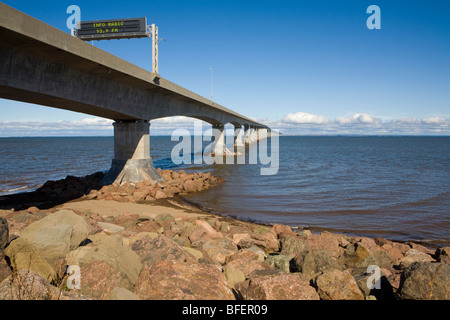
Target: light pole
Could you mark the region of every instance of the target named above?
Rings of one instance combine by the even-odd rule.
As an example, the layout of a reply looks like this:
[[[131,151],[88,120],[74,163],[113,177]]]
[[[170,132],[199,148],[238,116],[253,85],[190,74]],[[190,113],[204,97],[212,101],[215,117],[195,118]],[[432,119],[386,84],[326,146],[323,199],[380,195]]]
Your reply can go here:
[[[211,103],[213,103],[213,69],[212,67],[208,68],[211,70]]]

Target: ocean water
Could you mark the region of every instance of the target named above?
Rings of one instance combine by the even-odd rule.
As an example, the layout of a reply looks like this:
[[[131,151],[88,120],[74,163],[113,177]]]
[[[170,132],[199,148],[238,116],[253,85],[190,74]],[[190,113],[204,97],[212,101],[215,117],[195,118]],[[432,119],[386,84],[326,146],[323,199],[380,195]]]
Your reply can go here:
[[[279,169],[276,175],[260,175],[261,164],[175,165],[171,159],[171,150],[178,142],[166,137],[155,137],[151,136],[151,153],[155,167],[191,170],[208,171],[226,180],[222,185],[210,190],[189,195],[187,200],[220,215],[269,224],[280,223],[298,227],[310,228],[314,231],[328,230],[347,234],[386,238],[403,241],[415,240],[441,246],[450,245],[450,137],[295,137],[283,136],[279,138]],[[68,175],[81,176],[109,169],[113,155],[113,137],[65,137],[61,138],[0,138],[0,194],[5,194],[33,190],[49,180],[63,179]]]

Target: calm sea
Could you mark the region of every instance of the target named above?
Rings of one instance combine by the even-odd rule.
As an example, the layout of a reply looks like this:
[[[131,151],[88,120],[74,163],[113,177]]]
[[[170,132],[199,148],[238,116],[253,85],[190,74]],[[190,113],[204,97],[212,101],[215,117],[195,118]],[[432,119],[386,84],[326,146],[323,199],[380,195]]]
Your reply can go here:
[[[450,137],[295,137],[281,136],[280,141],[278,174],[270,176],[260,176],[260,165],[174,165],[170,156],[172,147],[179,142],[172,142],[169,137],[151,137],[151,153],[155,166],[163,168],[209,171],[213,174],[226,178],[224,184],[211,190],[190,195],[188,200],[216,213],[232,217],[269,224],[276,223],[288,224],[294,227],[307,227],[317,231],[326,230],[354,235],[361,235],[399,240],[417,240],[439,245],[450,245]],[[48,180],[64,179],[67,175],[81,176],[109,169],[113,155],[113,137],[65,137],[61,138],[0,138],[0,194],[21,192],[37,188]]]

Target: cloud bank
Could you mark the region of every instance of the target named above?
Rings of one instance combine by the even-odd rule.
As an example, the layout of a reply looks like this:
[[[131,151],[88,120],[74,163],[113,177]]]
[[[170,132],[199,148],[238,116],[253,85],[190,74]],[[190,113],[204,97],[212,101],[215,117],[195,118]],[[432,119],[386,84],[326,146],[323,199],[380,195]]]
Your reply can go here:
[[[279,128],[283,134],[290,135],[450,135],[450,119],[445,119],[441,117],[431,117],[418,120],[414,118],[383,120],[370,114],[362,113],[356,113],[349,117],[338,117],[335,119],[330,119],[324,116],[311,114],[302,112],[288,114],[279,121],[265,121],[271,128]]]
[[[409,118],[386,120],[364,113],[356,113],[350,116],[331,119],[324,116],[301,112],[287,114],[279,120],[255,119],[274,129],[278,129],[285,135],[450,135],[450,120],[440,117],[431,117],[419,119]],[[29,121],[0,121],[0,137],[35,136],[113,136],[112,120],[95,117],[91,117],[78,121],[63,121],[51,122]],[[174,129],[181,128],[192,129],[194,119],[188,117],[178,116],[151,120],[151,135],[170,135]],[[208,124],[204,123],[204,130],[208,129]]]

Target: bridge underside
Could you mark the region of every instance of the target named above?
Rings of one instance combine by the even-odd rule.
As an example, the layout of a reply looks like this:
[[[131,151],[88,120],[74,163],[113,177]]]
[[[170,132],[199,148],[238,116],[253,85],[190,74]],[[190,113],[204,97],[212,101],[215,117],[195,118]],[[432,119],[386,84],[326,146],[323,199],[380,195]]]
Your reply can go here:
[[[148,138],[148,121],[159,118],[182,115],[203,120],[222,130],[225,123],[233,123],[236,127],[255,128],[268,128],[263,125],[215,103],[123,60],[72,36],[24,14],[0,2],[0,98],[15,100],[78,112],[115,120],[115,157],[109,179],[116,173],[116,181],[136,181],[147,176],[156,181],[160,179],[151,163]]]

